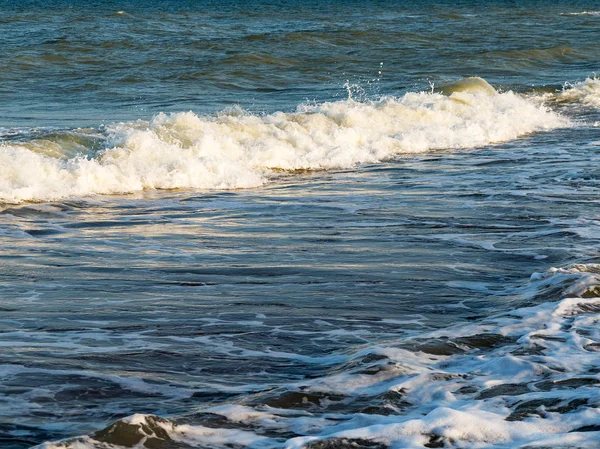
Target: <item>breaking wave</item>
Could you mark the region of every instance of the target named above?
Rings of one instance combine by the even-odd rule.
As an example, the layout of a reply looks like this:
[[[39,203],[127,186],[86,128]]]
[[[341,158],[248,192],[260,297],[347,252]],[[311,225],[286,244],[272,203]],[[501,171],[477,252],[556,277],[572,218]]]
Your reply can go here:
[[[600,16],[600,11],[582,11],[584,12],[579,12],[563,13],[560,15],[567,16]]]
[[[596,108],[600,108],[600,78],[596,77],[591,77],[581,82],[571,84],[567,83],[564,89],[557,97],[558,102],[578,103]]]
[[[4,143],[0,148],[0,202],[44,201],[97,194],[118,194],[150,189],[234,189],[260,186],[282,171],[335,169],[382,161],[401,155],[444,149],[466,149],[514,139],[529,133],[568,125],[567,119],[512,92],[498,93],[481,78],[470,78],[449,89],[447,93],[408,93],[400,98],[387,97],[377,101],[358,102],[351,99],[314,105],[300,105],[294,113],[279,112],[268,115],[255,115],[234,109],[215,116],[200,116],[190,112],[157,115],[149,122],[122,123],[108,128],[101,149],[97,150],[71,139],[61,143],[45,141]]]

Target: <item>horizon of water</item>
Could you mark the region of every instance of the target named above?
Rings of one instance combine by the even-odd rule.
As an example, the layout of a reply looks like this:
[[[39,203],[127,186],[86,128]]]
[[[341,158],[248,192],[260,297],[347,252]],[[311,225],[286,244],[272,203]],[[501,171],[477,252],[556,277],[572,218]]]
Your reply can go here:
[[[5,449],[236,448],[543,448],[595,448],[600,442],[600,332],[599,188],[600,81],[595,75],[600,57],[600,6],[594,2],[500,1],[348,2],[190,1],[157,3],[138,0],[87,5],[55,0],[3,2],[0,17],[5,63],[0,69],[0,444]]]

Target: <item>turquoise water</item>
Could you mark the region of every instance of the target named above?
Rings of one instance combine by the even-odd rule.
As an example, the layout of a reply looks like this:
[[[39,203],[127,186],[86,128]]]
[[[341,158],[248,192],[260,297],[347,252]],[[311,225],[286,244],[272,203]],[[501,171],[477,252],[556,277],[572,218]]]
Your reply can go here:
[[[138,0],[81,6],[66,2],[2,2],[0,12],[4,56],[0,74],[0,447],[4,448],[213,448],[596,447],[600,444],[599,215],[600,82],[594,74],[600,59],[600,5],[594,2],[286,2],[145,2]]]

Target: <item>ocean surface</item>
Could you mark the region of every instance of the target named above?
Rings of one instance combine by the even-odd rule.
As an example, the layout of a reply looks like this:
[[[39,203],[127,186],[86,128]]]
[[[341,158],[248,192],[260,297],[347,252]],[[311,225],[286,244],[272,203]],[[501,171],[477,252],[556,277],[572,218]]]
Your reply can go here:
[[[133,0],[94,2],[0,0],[0,449],[205,449],[600,448],[600,77],[600,1],[393,1]]]

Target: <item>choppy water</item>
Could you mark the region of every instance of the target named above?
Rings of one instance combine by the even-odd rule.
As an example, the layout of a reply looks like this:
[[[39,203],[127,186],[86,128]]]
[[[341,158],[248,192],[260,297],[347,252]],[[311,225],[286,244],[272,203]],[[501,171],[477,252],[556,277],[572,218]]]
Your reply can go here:
[[[198,448],[471,448],[598,447],[600,440],[600,210],[600,81],[594,75],[600,59],[600,5],[595,2],[288,2],[146,2],[137,0],[80,6],[67,2],[2,2],[0,12],[3,59],[0,75],[0,448]]]

